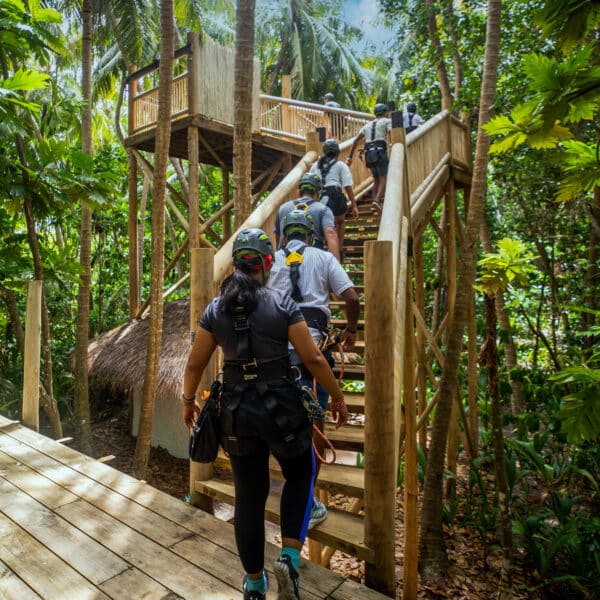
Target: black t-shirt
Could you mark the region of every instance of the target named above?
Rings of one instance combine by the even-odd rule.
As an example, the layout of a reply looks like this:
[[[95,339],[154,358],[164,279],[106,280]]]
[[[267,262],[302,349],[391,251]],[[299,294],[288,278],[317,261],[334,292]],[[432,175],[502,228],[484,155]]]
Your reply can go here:
[[[287,357],[288,353],[288,327],[305,319],[295,302],[290,297],[272,289],[263,287],[259,289],[258,307],[249,315],[251,352],[258,362]],[[234,329],[234,318],[219,310],[218,306],[220,298],[216,297],[207,307],[200,320],[200,327],[212,333],[217,341],[218,345],[222,347],[225,361],[234,361],[238,359],[237,352],[238,336]]]

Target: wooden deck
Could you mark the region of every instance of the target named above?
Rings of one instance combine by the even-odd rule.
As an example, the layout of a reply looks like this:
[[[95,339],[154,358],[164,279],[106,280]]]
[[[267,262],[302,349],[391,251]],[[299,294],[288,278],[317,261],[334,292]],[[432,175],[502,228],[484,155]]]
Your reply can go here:
[[[55,600],[115,598],[120,600],[188,598],[214,600],[241,599],[242,570],[236,551],[233,527],[146,484],[5,418],[0,416],[0,598],[8,600],[48,599]],[[387,597],[304,560],[300,570],[303,600],[325,599],[344,600],[356,599],[381,600]],[[267,569],[278,556],[278,548],[269,544],[266,549]],[[275,597],[275,577],[271,576],[269,597]]]

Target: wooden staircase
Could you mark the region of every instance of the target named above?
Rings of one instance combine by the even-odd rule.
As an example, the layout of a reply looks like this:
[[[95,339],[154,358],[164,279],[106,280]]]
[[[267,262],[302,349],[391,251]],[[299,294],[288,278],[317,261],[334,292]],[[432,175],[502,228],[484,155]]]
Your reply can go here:
[[[339,494],[352,498],[350,511],[339,510],[331,506],[326,520],[309,531],[308,538],[329,548],[316,553],[311,546],[311,560],[327,564],[334,550],[339,550],[370,562],[374,555],[364,542],[364,522],[361,513],[364,496],[364,469],[357,465],[360,453],[364,453],[364,419],[365,397],[364,391],[346,391],[345,396],[351,418],[347,424],[336,430],[331,419],[326,418],[325,433],[337,451],[349,451],[342,463],[322,464],[316,485],[322,501],[326,503],[328,494]],[[379,225],[379,215],[372,214],[369,200],[359,204],[359,219],[347,219],[344,249],[346,257],[344,266],[355,285],[361,301],[361,316],[358,326],[357,344],[350,354],[352,362],[341,363],[339,353],[333,354],[337,358],[334,371],[338,378],[341,374],[343,385],[364,390],[364,331],[363,308],[364,274],[362,261],[364,241],[376,238]],[[195,492],[229,504],[234,504],[235,495],[233,483],[217,478],[195,482]],[[279,496],[272,493],[268,499],[265,515],[265,519],[279,524]],[[344,327],[347,322],[341,308],[345,303],[334,298],[331,302],[333,326]],[[282,476],[277,460],[271,459],[270,465],[271,479],[281,480]],[[230,470],[229,460],[221,454],[215,464],[222,469]]]

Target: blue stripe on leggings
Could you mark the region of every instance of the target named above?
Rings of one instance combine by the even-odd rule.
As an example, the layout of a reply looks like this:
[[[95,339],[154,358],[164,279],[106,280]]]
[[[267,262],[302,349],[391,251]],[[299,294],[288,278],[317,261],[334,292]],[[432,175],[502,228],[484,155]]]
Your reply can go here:
[[[302,527],[300,533],[300,542],[304,543],[307,534],[313,501],[314,490],[314,486],[316,478],[316,459],[314,449],[314,447],[311,447],[312,466],[311,481],[308,498],[307,504],[303,521]]]

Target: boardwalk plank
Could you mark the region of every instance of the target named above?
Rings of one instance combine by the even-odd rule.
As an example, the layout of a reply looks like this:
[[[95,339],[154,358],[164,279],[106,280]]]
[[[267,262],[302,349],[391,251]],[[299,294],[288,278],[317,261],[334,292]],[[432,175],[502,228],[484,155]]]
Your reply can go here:
[[[5,564],[22,580],[43,598],[66,600],[102,600],[108,597],[24,530],[5,516],[0,513],[0,556]]]
[[[128,498],[101,485],[69,467],[42,454],[23,443],[13,439],[3,442],[3,449],[15,459],[26,464],[60,486],[74,493],[70,495],[75,499],[79,497],[121,521],[127,523],[130,527],[168,547],[189,536],[190,532],[181,526],[166,518],[151,512]],[[27,492],[33,495],[28,488]]]
[[[17,577],[15,573],[10,569],[0,560],[0,597],[4,600],[41,600],[39,595],[34,592],[33,590]]]
[[[0,479],[0,511],[29,534],[57,555],[82,575],[95,584],[102,582],[125,570],[128,566],[124,560],[106,550],[102,545],[83,533],[6,480]],[[32,470],[31,476],[38,477]],[[67,508],[76,503],[68,503]]]
[[[0,448],[7,444],[14,448],[12,441],[6,440],[8,436],[46,455],[49,459],[51,473],[55,472],[51,462],[56,461],[78,473],[84,480],[89,479],[85,485],[91,488],[97,487],[101,490],[108,488],[147,508],[150,523],[156,514],[170,520],[186,529],[191,535],[171,548],[175,553],[208,571],[215,569],[222,556],[216,546],[232,554],[233,560],[226,563],[232,583],[231,597],[239,600],[243,570],[239,562],[232,526],[217,519],[213,516],[174,498],[148,485],[95,460],[7,420],[0,416]],[[336,594],[342,593],[348,582],[341,575],[303,560],[300,569],[303,594],[309,600],[316,598],[337,598]],[[220,596],[201,593],[195,588],[182,587],[164,598],[170,600],[179,597],[211,600]],[[131,547],[135,548],[138,538],[135,533],[125,527],[123,536],[129,535],[132,546],[121,553],[116,545],[110,548],[136,566],[130,558]],[[266,568],[270,570],[280,551],[275,545],[267,544],[265,551]],[[89,524],[84,517],[73,513],[66,506],[60,509],[66,511],[63,516],[70,518],[82,529]],[[355,598],[382,599],[386,597],[364,588],[366,596],[362,595],[363,586],[357,585]],[[170,558],[179,559],[172,554],[166,553],[162,559],[162,569],[172,573],[177,570]],[[110,535],[111,529],[121,524],[110,520],[108,524],[99,526],[99,530]],[[113,579],[127,581],[138,576],[125,572]],[[112,595],[114,591],[112,580],[102,584],[102,588]],[[202,554],[201,545],[212,544],[206,554]],[[188,563],[193,574],[198,573],[198,568]],[[193,575],[186,574],[182,581],[191,579]],[[55,600],[58,596],[42,596],[50,600]],[[271,590],[273,590],[275,578],[271,576]],[[161,580],[166,588],[175,589],[170,585]],[[131,598],[144,597],[135,595]],[[156,570],[161,569],[157,563]]]
[[[125,559],[140,570],[177,594],[187,598],[208,598],[216,600],[238,600],[241,592],[241,579],[237,583],[237,589],[204,571],[197,568],[188,561],[178,556],[142,535],[130,529],[112,517],[95,509],[84,501],[80,500],[57,510],[63,517],[95,539],[102,539],[107,548]],[[231,554],[229,569],[238,564],[237,557]],[[206,567],[211,570],[216,566],[208,561]]]
[[[115,600],[131,599],[142,600],[185,600],[184,597],[174,593],[135,568],[130,568],[117,576],[101,584],[99,587]]]

